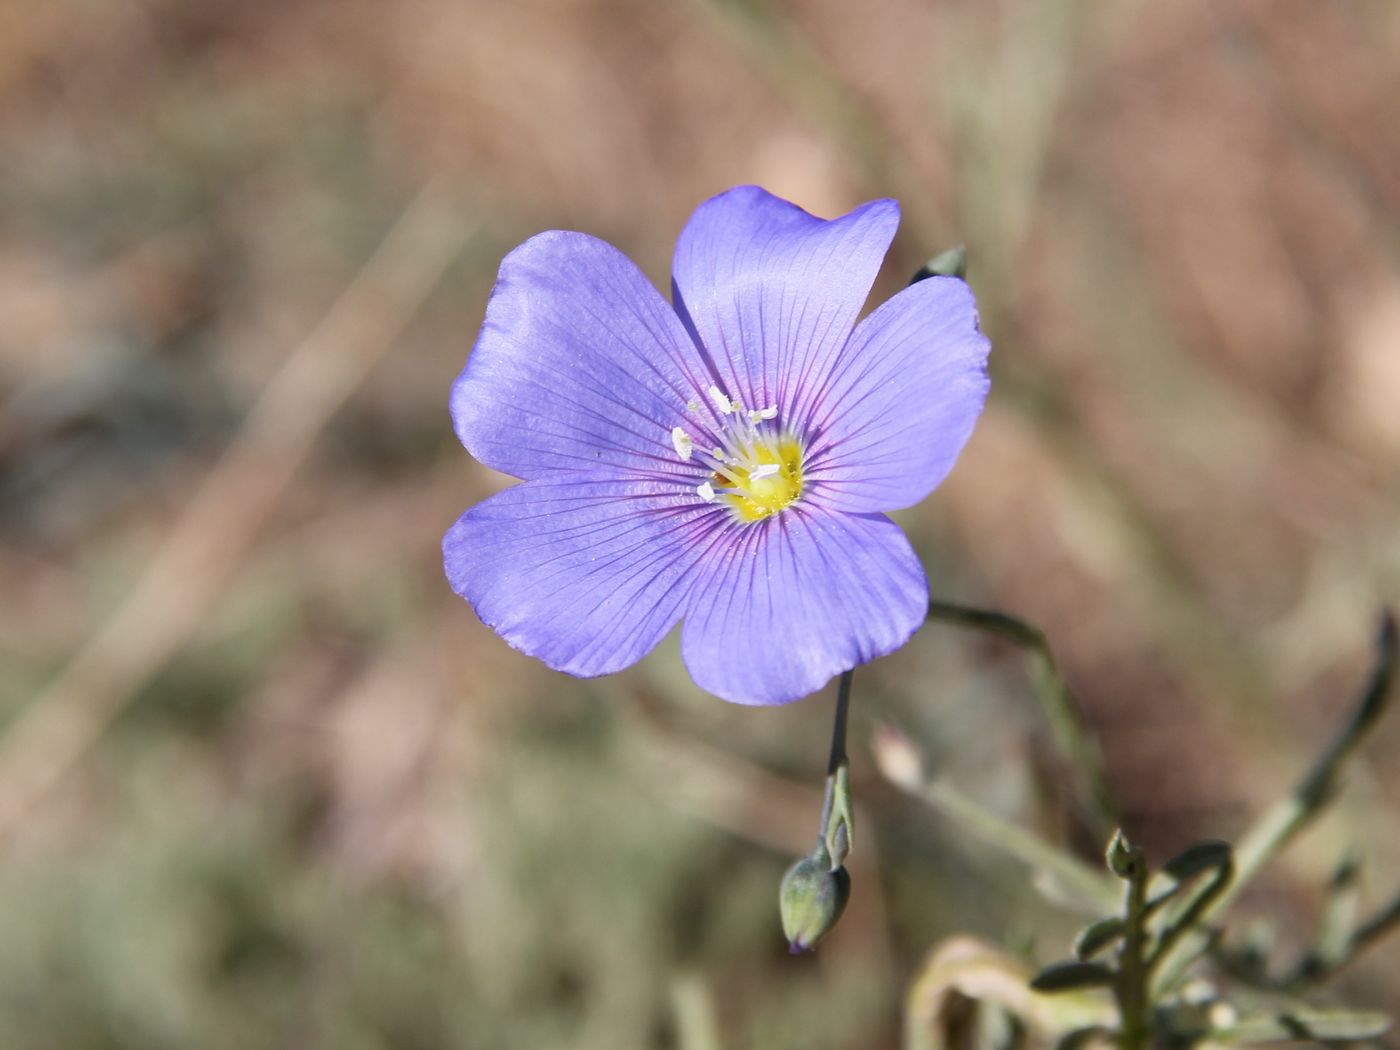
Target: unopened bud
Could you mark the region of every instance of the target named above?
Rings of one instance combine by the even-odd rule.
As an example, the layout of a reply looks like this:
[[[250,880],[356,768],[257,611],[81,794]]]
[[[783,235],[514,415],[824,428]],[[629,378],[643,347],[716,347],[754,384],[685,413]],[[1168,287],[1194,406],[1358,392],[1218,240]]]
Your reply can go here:
[[[1120,828],[1114,834],[1106,850],[1106,864],[1110,871],[1120,879],[1131,879],[1139,875],[1138,866],[1141,862],[1141,852],[1130,844]]]
[[[814,854],[799,860],[786,872],[780,888],[780,909],[784,933],[794,954],[808,950],[837,923],[849,899],[851,884],[847,870],[840,866],[832,869]]]

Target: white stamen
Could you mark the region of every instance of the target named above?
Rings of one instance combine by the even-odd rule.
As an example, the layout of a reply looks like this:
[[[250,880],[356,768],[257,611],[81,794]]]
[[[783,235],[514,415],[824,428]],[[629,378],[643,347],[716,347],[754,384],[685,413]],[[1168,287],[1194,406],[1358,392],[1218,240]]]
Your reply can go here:
[[[750,481],[759,480],[779,474],[781,469],[779,464],[762,464],[755,467],[749,474]]]
[[[716,497],[715,491],[712,485],[708,480],[697,487],[696,492],[699,497],[705,502],[710,503],[714,501]]]
[[[708,393],[722,414],[728,414],[734,411],[734,406],[726,396],[717,387],[712,385],[709,389]]]
[[[716,464],[714,468],[714,475],[727,481],[734,486],[740,486],[742,482],[740,475],[736,474],[730,467],[723,464]]]
[[[777,406],[771,406],[757,411],[758,418],[762,420],[771,420],[777,417],[778,411]],[[751,416],[756,413],[750,413]]]
[[[682,427],[678,426],[671,430],[671,440],[676,453],[682,461],[688,461],[692,458],[693,442],[691,438]]]

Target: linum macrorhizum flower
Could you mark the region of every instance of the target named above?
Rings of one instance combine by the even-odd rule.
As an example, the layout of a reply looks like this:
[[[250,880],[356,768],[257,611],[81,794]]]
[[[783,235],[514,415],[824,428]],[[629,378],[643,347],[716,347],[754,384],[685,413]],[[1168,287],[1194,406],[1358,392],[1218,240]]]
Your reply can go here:
[[[479,462],[522,481],[468,510],[444,536],[445,569],[453,588],[511,645],[558,670],[585,677],[615,672],[639,661],[679,622],[683,659],[697,685],[727,700],[751,704],[779,704],[812,693],[836,674],[901,647],[924,621],[929,596],[924,571],[902,531],[883,512],[914,505],[942,482],[972,430],[988,392],[987,352],[970,289],[958,278],[932,277],[904,289],[856,324],[899,220],[896,201],[874,200],[835,220],[823,221],[757,187],[732,189],[700,205],[679,237],[670,305],[618,249],[584,233],[553,231],[534,236],[504,258],[478,340],[450,396],[456,432]]]

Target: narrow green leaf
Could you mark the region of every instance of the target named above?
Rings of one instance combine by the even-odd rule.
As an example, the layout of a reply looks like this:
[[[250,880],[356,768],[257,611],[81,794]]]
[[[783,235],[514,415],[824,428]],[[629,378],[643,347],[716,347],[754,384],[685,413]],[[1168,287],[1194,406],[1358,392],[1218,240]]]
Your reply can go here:
[[[1088,960],[1123,936],[1125,925],[1121,917],[1114,916],[1099,920],[1082,929],[1076,937],[1072,951],[1076,958],[1082,961]]]
[[[1217,870],[1232,862],[1233,850],[1229,843],[1218,840],[1207,840],[1193,844],[1169,860],[1162,869],[1165,874],[1179,882],[1183,882],[1209,870]]]
[[[1326,1010],[1303,1010],[1261,1017],[1243,1019],[1230,1027],[1210,1032],[1209,1039],[1217,1042],[1242,1045],[1291,1040],[1358,1040],[1378,1037],[1390,1028],[1391,1020],[1385,1014],[1373,1011]]]
[[[1111,986],[1115,979],[1115,971],[1109,967],[1099,963],[1079,961],[1065,961],[1049,965],[1032,978],[1030,985],[1032,989],[1042,992],[1059,992]]]
[[[1143,914],[1145,919],[1152,916],[1165,904],[1174,898],[1183,888],[1187,884],[1179,882],[1173,882],[1168,888],[1151,897],[1146,903]]]

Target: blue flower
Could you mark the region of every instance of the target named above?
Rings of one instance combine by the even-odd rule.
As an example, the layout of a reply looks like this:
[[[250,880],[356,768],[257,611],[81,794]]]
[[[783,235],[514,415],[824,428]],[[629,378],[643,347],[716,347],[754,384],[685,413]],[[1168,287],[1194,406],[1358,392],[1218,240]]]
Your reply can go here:
[[[673,306],[618,249],[583,233],[552,231],[533,237],[505,257],[474,349],[450,396],[456,432],[479,462],[523,481],[468,510],[443,538],[449,582],[509,644],[560,671],[591,677],[630,667],[681,622],[683,659],[698,685],[732,702],[773,705],[809,695],[838,673],[901,647],[925,619],[928,593],[924,571],[901,530],[882,513],[922,501],[947,475],[981,411],[988,388],[987,352],[970,289],[959,279],[935,277],[913,284],[855,323],[898,225],[898,203],[879,199],[829,222],[749,185],[702,203],[680,236],[673,263]]]

